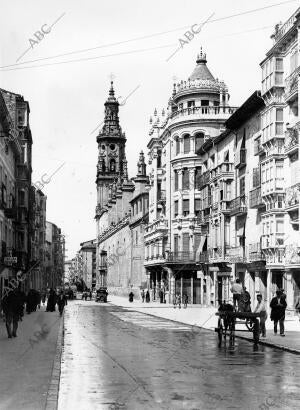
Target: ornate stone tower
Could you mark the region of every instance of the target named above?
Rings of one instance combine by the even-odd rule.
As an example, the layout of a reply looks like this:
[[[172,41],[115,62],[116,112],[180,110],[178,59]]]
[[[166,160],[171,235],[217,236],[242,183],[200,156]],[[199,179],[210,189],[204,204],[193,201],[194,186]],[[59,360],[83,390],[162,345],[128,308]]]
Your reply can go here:
[[[119,104],[114,95],[113,81],[109,91],[109,96],[105,104],[105,111],[104,126],[97,136],[98,150],[98,158],[96,184],[97,184],[97,213],[96,217],[100,217],[106,209],[105,207],[109,200],[109,195],[110,189],[118,180],[119,184],[128,179],[127,168],[127,163],[125,155],[125,150],[126,138],[119,124],[119,119],[118,115],[119,109]]]

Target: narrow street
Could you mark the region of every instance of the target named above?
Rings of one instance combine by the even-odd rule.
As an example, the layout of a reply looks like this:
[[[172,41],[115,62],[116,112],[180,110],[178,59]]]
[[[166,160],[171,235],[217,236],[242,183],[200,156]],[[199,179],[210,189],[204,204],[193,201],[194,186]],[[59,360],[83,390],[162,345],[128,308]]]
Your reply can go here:
[[[63,349],[58,410],[73,408],[80,409],[197,409],[255,409],[276,407],[283,409],[295,409],[299,407],[300,393],[300,356],[260,345],[256,351],[252,343],[237,339],[234,351],[223,346],[219,349],[216,334],[212,332],[148,315],[110,304],[77,301],[67,306],[65,313],[65,340]]]

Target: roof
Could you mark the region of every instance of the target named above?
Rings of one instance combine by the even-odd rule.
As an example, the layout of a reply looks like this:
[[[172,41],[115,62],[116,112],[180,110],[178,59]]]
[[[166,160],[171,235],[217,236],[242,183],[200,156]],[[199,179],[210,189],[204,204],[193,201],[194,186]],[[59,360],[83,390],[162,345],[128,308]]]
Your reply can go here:
[[[255,91],[229,118],[225,123],[226,130],[216,137],[208,139],[199,149],[196,154],[199,155],[206,153],[212,147],[216,144],[223,140],[225,137],[229,135],[231,131],[237,129],[256,113],[257,111],[265,106],[265,104],[261,96],[260,91]]]
[[[264,100],[262,99],[260,91],[255,91],[235,112],[231,115],[225,123],[226,127],[233,130],[238,128],[250,118],[252,117],[252,115],[265,106]]]
[[[201,51],[196,60],[197,65],[189,78],[189,80],[197,80],[195,79],[204,80],[210,80],[214,81],[215,79],[206,65],[207,62],[205,53],[202,53],[202,48]]]

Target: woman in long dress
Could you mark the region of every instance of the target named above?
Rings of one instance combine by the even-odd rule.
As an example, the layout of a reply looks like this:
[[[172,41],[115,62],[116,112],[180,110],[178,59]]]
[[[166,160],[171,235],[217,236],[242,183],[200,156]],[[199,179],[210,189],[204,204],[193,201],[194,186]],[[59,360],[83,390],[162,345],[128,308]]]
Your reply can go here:
[[[49,292],[49,296],[48,298],[46,311],[49,312],[53,312],[57,309],[55,309],[56,301],[56,292],[51,288]]]

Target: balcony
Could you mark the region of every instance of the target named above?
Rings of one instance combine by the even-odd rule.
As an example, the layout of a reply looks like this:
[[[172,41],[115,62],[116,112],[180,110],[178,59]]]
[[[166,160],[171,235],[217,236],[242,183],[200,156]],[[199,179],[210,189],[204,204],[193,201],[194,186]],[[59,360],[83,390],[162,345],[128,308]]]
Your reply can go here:
[[[208,264],[209,262],[209,255],[207,251],[202,252],[199,256],[199,262],[204,264]]]
[[[285,83],[285,93],[284,95],[286,102],[290,102],[294,101],[297,97],[298,89],[298,79],[300,71],[300,67],[298,67],[286,78]]]
[[[221,106],[201,106],[195,107],[186,108],[175,111],[171,114],[171,120],[183,120],[187,116],[189,120],[198,119],[222,119],[226,120],[236,111],[237,107]]]
[[[7,218],[12,219],[17,219],[17,207],[14,205],[10,205],[12,206],[4,206],[4,213]]]
[[[233,163],[225,162],[222,163],[210,171],[210,180],[213,181],[220,179],[226,180],[227,179],[233,179],[234,177]]]
[[[234,164],[237,169],[238,167],[238,169],[243,167],[246,166],[246,150],[245,148],[241,148],[240,150],[235,153],[235,159]]]
[[[166,252],[166,259],[168,262],[177,263],[196,263],[196,252],[186,251],[177,251],[173,252]]]
[[[238,246],[232,246],[230,247],[224,247],[210,248],[208,252],[209,258],[209,262],[212,263],[246,263],[246,253],[245,248]]]
[[[156,265],[160,265],[166,262],[166,257],[167,251],[166,253],[162,253],[149,256],[145,257],[144,264],[146,266]]]
[[[251,209],[255,208],[257,209],[266,207],[262,200],[261,193],[261,187],[258,187],[250,191],[249,202],[249,206]]]
[[[247,213],[247,197],[245,196],[241,196],[234,199],[230,202],[230,213],[233,217],[233,215],[239,216]]]
[[[199,177],[198,190],[200,190],[206,186],[207,185],[208,185],[210,178],[210,173],[211,172],[207,171],[204,173]]]
[[[168,221],[164,219],[160,219],[148,225],[147,225],[145,229],[145,236],[149,235],[155,232],[166,232],[168,229]]]
[[[300,247],[295,245],[289,245],[286,247],[285,254],[285,265],[290,267],[293,268],[299,268],[300,266]]]
[[[299,206],[300,192],[300,183],[286,189],[286,195],[285,199],[286,203],[286,211],[291,212],[297,210],[298,210]]]
[[[260,243],[251,243],[253,244],[249,244],[248,251],[248,260],[250,264],[252,262],[265,261],[265,257],[261,249]]]
[[[231,201],[230,199],[222,198],[224,199],[220,200],[220,211],[223,213],[230,213],[231,209],[230,208]]]
[[[260,153],[264,152],[263,148],[261,144],[261,138],[258,138],[258,139],[254,141],[254,155],[259,155]]]
[[[298,127],[292,127],[287,130],[285,134],[285,146],[284,144],[285,153],[286,155],[290,155],[297,151],[299,148],[299,131]]]

